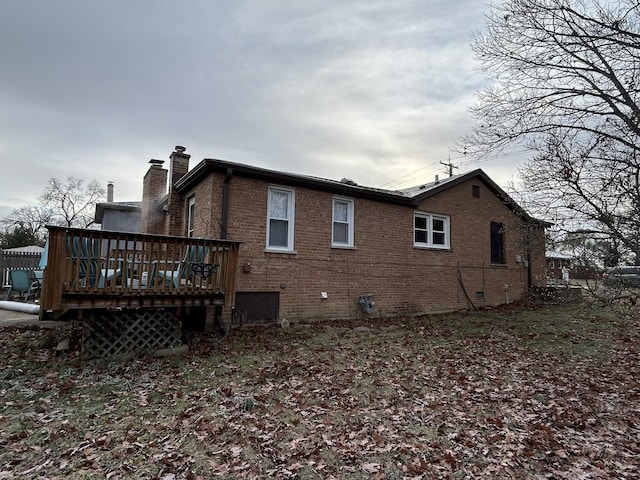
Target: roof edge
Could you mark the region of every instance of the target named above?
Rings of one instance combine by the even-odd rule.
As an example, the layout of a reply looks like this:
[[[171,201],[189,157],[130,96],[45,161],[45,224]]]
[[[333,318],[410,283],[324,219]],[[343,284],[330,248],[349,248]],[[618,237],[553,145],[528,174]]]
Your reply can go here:
[[[263,180],[276,183],[281,183],[290,186],[301,186],[348,196],[371,199],[405,205],[413,205],[413,199],[398,191],[384,190],[361,186],[328,179],[266,169],[224,160],[205,158],[175,184],[176,190],[181,193],[196,185],[212,172],[216,172]]]

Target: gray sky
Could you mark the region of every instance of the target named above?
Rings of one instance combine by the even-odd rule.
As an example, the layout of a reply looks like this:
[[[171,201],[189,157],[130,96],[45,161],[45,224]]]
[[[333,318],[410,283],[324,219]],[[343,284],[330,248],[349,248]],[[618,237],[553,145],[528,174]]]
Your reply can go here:
[[[218,158],[279,170],[337,179],[347,177],[369,187],[399,188],[433,180],[450,156],[460,173],[481,167],[502,186],[516,175],[516,162],[509,160],[475,162],[450,150],[457,137],[469,131],[472,121],[468,109],[485,81],[473,58],[468,42],[473,31],[482,28],[487,7],[483,0],[189,0],[174,1],[156,0],[0,0],[0,218],[15,208],[36,204],[49,178],[73,176],[102,183],[115,182],[115,201],[140,200],[142,179],[151,158],[166,159],[175,145],[184,145],[192,156],[191,167],[203,158]]]

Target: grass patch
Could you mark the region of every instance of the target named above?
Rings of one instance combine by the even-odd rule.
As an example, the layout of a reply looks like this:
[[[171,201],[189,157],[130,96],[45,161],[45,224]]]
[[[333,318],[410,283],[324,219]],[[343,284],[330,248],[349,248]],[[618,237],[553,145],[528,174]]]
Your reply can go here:
[[[0,330],[0,338],[5,367],[0,379],[0,470],[21,478],[227,478],[437,478],[525,478],[541,476],[568,478],[586,474],[594,478],[631,476],[637,468],[640,409],[638,317],[632,313],[567,307],[513,306],[476,312],[422,317],[329,322],[280,328],[250,328],[235,330],[222,345],[206,334],[194,336],[189,354],[178,358],[136,358],[126,362],[95,362],[82,365],[42,345],[46,331],[10,328]]]

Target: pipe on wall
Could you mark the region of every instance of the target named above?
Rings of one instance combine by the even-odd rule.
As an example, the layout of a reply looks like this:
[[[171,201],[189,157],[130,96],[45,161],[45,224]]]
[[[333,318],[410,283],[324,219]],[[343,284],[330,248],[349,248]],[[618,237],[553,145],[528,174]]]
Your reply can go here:
[[[228,214],[229,204],[230,181],[234,171],[230,168],[227,169],[223,184],[222,203],[221,222],[220,239],[227,239]]]

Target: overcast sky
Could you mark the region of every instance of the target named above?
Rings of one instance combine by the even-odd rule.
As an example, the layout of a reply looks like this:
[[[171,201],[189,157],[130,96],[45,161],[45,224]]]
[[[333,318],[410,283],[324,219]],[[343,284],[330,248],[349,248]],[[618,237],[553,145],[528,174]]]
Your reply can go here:
[[[444,177],[443,163],[451,157],[460,174],[481,167],[502,186],[517,175],[514,160],[475,162],[452,151],[456,138],[469,131],[472,121],[469,111],[476,91],[486,84],[468,44],[472,32],[483,27],[487,6],[483,0],[182,0],[95,0],[0,0],[0,218],[15,208],[35,204],[50,178],[80,177],[87,181],[115,182],[115,201],[141,200],[142,178],[152,157],[167,160],[175,145],[184,145],[192,156],[191,167],[203,158],[217,158],[263,167],[339,180],[345,176],[370,187],[398,188],[432,180],[436,174]]]

